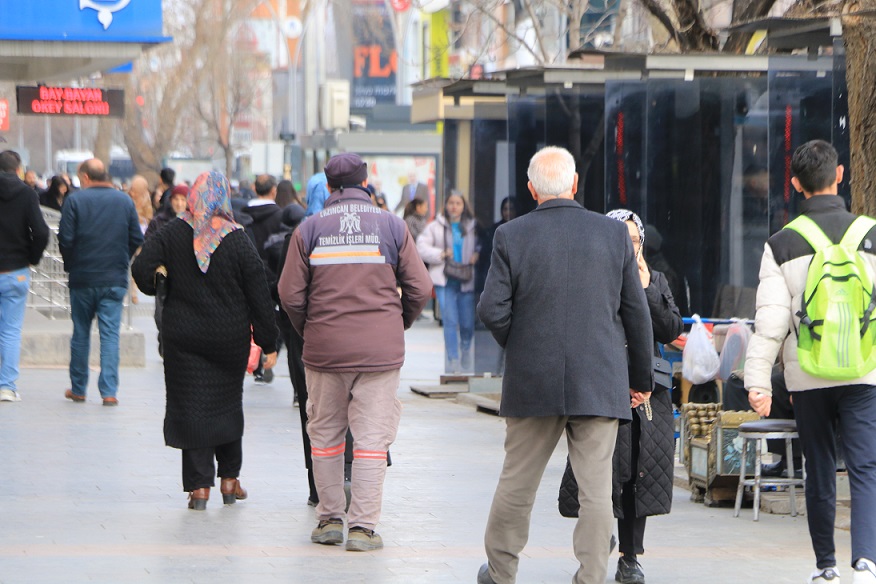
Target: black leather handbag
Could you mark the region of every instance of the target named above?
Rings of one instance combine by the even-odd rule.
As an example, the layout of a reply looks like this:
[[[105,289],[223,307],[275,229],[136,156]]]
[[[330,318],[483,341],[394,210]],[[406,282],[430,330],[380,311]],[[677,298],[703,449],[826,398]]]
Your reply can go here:
[[[667,360],[655,356],[652,360],[652,364],[653,368],[655,385],[655,390],[659,388],[670,389],[672,388],[672,364]]]

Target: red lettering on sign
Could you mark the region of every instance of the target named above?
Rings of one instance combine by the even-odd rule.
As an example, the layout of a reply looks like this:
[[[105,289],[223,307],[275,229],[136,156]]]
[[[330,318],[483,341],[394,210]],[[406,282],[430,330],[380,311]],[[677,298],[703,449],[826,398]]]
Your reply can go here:
[[[361,78],[369,55],[369,48],[365,46],[357,46],[354,50],[354,76],[357,78]]]
[[[366,64],[367,66],[367,77],[374,78],[387,78],[391,75],[397,72],[398,64],[398,58],[397,51],[392,50],[385,64],[382,57],[382,49],[384,48],[379,45],[361,45],[354,48],[354,76],[360,78],[366,75]]]
[[[123,110],[123,105],[118,103],[121,99],[121,92],[117,90],[106,90],[99,88],[62,87],[40,86],[36,87],[17,87],[19,101],[18,108],[19,113],[70,116],[120,116]]]
[[[8,100],[4,99],[0,99],[0,131],[9,131],[10,126],[9,121],[9,111]]]

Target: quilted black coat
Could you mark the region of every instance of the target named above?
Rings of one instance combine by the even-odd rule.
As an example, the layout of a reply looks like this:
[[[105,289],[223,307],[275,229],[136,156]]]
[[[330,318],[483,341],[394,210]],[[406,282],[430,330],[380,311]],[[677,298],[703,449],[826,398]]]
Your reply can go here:
[[[635,464],[636,482],[636,500],[637,516],[642,517],[669,513],[672,499],[675,442],[674,437],[674,423],[670,391],[657,385],[651,396],[652,420],[647,419],[644,405],[636,409],[633,423],[620,425],[613,460],[613,501],[615,517],[623,518],[621,501],[622,485],[631,478]],[[667,343],[676,339],[683,330],[682,318],[675,304],[666,279],[661,272],[652,271],[650,285],[645,290],[651,314],[654,338],[659,343]],[[561,514],[568,517],[577,517],[579,508],[577,484],[567,459],[566,470],[560,487],[559,506]],[[634,425],[640,426],[640,436],[637,460],[633,460],[633,449],[632,438]]]

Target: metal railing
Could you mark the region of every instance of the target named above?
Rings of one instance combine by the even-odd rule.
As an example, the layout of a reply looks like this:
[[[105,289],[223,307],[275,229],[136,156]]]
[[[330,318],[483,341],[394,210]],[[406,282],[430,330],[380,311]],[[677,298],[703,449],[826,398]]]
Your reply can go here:
[[[42,214],[50,230],[49,239],[45,252],[38,265],[31,267],[31,285],[28,300],[28,307],[35,309],[52,320],[60,318],[69,320],[71,313],[71,308],[67,274],[64,270],[63,259],[61,255],[57,236],[61,214],[57,211],[45,207],[41,207]],[[124,323],[129,329],[131,326],[131,304],[129,291],[124,300]]]

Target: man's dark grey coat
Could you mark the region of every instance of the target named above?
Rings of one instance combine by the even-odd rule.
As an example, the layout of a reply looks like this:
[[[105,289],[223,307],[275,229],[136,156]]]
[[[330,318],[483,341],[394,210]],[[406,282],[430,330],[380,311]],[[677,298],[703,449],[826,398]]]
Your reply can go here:
[[[568,416],[595,416],[631,420],[629,388],[644,392],[652,391],[653,332],[649,312],[626,224],[589,211],[570,199],[553,199],[545,202],[529,214],[504,224],[496,231],[490,269],[478,307],[478,315],[507,353],[500,415],[507,417]]]

